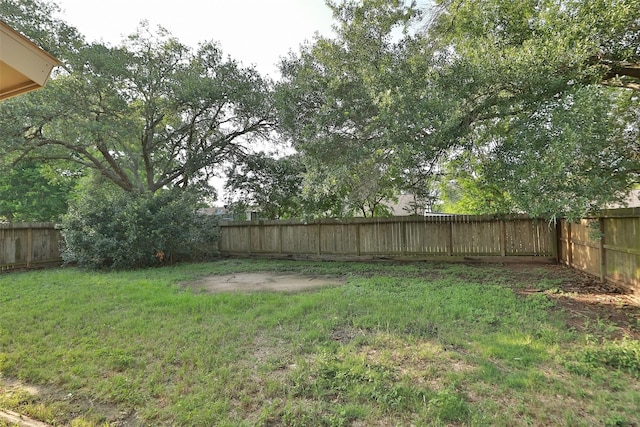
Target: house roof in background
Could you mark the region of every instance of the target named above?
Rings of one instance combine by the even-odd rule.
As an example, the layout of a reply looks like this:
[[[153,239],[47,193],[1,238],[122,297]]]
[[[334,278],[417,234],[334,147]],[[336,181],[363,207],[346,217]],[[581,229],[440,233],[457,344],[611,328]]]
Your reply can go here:
[[[640,189],[634,189],[636,190],[632,190],[625,200],[625,201],[622,206],[622,207],[626,207],[631,208],[640,207]],[[621,206],[616,206],[619,207]]]

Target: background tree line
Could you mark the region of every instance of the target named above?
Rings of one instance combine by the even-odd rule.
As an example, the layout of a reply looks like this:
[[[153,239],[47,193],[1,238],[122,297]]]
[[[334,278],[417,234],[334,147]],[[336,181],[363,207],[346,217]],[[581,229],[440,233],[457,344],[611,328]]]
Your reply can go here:
[[[387,215],[386,202],[405,192],[415,196],[415,212],[434,205],[452,212],[497,213],[523,212],[537,216],[578,218],[625,197],[640,178],[640,0],[520,0],[444,0],[420,3],[395,0],[328,1],[335,18],[335,37],[315,37],[281,59],[279,81],[274,81],[227,57],[216,42],[205,42],[195,49],[181,43],[162,28],[153,29],[144,23],[117,46],[87,42],[77,30],[59,18],[56,3],[43,0],[0,0],[1,18],[64,62],[44,89],[0,103],[0,215],[9,220],[65,220],[69,240],[78,239],[73,257],[93,265],[119,265],[113,252],[123,245],[136,248],[137,266],[157,262],[158,251],[183,253],[197,243],[197,232],[171,250],[171,239],[160,238],[158,221],[183,221],[186,229],[199,230],[198,208],[217,198],[211,179],[226,178],[227,203],[240,209],[251,207],[270,218],[369,215]],[[111,211],[112,225],[104,228],[104,211]],[[129,227],[124,236],[113,237],[117,228]]]

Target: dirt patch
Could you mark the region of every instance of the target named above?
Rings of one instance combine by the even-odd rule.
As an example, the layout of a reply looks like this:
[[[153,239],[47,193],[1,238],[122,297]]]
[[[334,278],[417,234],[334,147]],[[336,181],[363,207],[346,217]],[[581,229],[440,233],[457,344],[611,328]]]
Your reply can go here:
[[[605,329],[608,336],[616,338],[628,337],[634,339],[640,339],[640,304],[637,297],[629,294],[625,294],[624,290],[608,283],[602,283],[598,278],[576,270],[560,265],[553,265],[534,271],[523,266],[517,266],[511,267],[516,274],[522,273],[523,277],[518,277],[519,281],[526,283],[527,279],[523,275],[528,275],[537,281],[544,277],[558,282],[557,287],[552,291],[534,288],[516,289],[519,294],[528,294],[542,292],[555,300],[559,308],[565,311],[567,315],[567,326],[583,332],[587,331],[594,332],[594,328]]]
[[[345,280],[341,278],[322,276],[308,276],[288,274],[262,273],[240,273],[236,274],[219,276],[208,276],[193,282],[187,283],[186,286],[197,291],[210,293],[227,292],[245,292],[268,291],[293,292],[301,291],[330,286],[336,286],[344,284]]]
[[[636,302],[625,295],[618,294],[588,293],[561,293],[550,296],[556,300],[559,307],[567,313],[567,325],[579,331],[604,334],[616,338],[628,337],[634,339],[640,339],[640,308]]]
[[[50,427],[50,425],[38,420],[32,419],[25,412],[23,406],[41,405],[55,412],[57,421],[54,425],[72,425],[77,417],[80,421],[81,426],[85,420],[92,425],[102,425],[102,420],[109,420],[109,425],[115,427],[136,426],[140,425],[134,410],[123,411],[115,406],[107,403],[101,403],[83,396],[61,390],[53,386],[28,384],[16,379],[0,377],[0,397],[4,396],[10,399],[14,396],[19,397],[15,399],[21,407],[13,408],[13,411],[3,407],[0,408],[0,421],[21,427]]]

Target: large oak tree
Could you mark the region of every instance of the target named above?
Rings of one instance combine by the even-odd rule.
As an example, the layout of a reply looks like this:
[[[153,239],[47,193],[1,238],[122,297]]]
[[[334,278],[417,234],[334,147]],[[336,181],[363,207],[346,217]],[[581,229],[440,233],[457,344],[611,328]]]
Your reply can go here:
[[[0,0],[0,16],[12,26],[58,57],[63,62],[45,88],[2,102],[0,108],[0,173],[15,173],[20,165],[55,164],[51,169],[66,174],[79,171],[87,177],[62,221],[66,245],[65,259],[87,266],[127,268],[161,264],[165,261],[195,254],[210,255],[215,242],[215,225],[197,212],[204,195],[209,194],[211,178],[230,160],[247,155],[256,141],[271,132],[275,122],[270,81],[264,79],[251,67],[245,67],[224,55],[217,43],[205,42],[193,49],[181,43],[162,28],[153,31],[144,23],[118,46],[86,42],[73,27],[56,18],[57,8],[53,4],[37,0]],[[48,203],[53,198],[41,191]],[[8,184],[16,188],[15,179]]]
[[[386,0],[330,2],[336,21],[334,38],[318,37],[284,59],[281,65],[282,80],[278,86],[280,121],[281,129],[292,141],[294,147],[302,153],[308,172],[305,186],[321,196],[337,194],[343,205],[343,214],[375,215],[383,213],[383,200],[392,198],[403,191],[428,192],[427,182],[433,171],[433,159],[442,151],[441,140],[432,134],[434,123],[442,120],[442,100],[431,92],[432,86],[424,84],[424,77],[430,74],[428,58],[418,55],[423,49],[410,29],[420,16],[414,6]]]
[[[2,6],[14,26],[52,50],[64,63],[44,89],[3,102],[0,106],[1,149],[5,162],[16,162],[26,158],[46,161],[59,160],[70,161],[95,171],[127,192],[155,192],[162,188],[206,186],[223,162],[244,151],[271,129],[274,123],[270,81],[263,79],[253,67],[246,67],[224,56],[219,46],[212,42],[204,42],[195,50],[181,43],[162,28],[153,31],[143,22],[138,30],[116,47],[99,43],[87,44],[65,24],[47,16],[35,22],[33,28],[23,24],[30,11],[43,6],[52,12],[56,9],[47,3],[3,1]],[[49,31],[59,36],[41,38]]]
[[[432,197],[434,180],[486,201],[466,203],[467,211],[501,213],[515,211],[548,217],[585,215],[623,197],[637,181],[640,170],[638,73],[640,29],[640,0],[599,0],[591,2],[572,0],[441,0],[433,8],[420,3],[428,23],[419,32],[415,26],[418,5],[392,0],[354,0],[332,4],[337,21],[335,39],[318,38],[282,62],[283,126],[320,180],[314,183],[319,192],[338,188],[356,175],[373,187],[376,179],[387,192],[413,191],[426,200]],[[345,194],[365,194],[357,184]]]
[[[425,34],[425,42],[437,49],[446,60],[441,72],[442,93],[457,101],[457,108],[451,112],[450,129],[459,129],[460,137],[451,152],[459,170],[451,176],[454,180],[478,183],[475,191],[487,190],[503,202],[496,204],[476,204],[482,213],[497,207],[551,217],[562,215],[575,217],[588,214],[623,197],[640,177],[639,100],[640,24],[640,0],[611,1],[529,0],[515,2],[503,0],[445,0],[440,2],[431,25]]]

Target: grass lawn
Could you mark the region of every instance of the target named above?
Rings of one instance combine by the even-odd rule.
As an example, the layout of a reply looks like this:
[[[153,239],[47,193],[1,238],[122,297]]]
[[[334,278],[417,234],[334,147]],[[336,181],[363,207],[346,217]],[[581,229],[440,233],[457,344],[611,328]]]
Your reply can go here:
[[[583,304],[578,287],[584,278],[558,266],[513,268],[509,266],[414,263],[407,264],[227,260],[129,272],[89,272],[72,268],[0,274],[0,409],[12,410],[53,425],[76,426],[351,426],[444,425],[512,426],[529,425],[640,426],[640,309],[602,293],[592,297],[600,304]],[[342,277],[345,284],[300,292],[206,293],[182,284],[202,277],[255,271]]]

